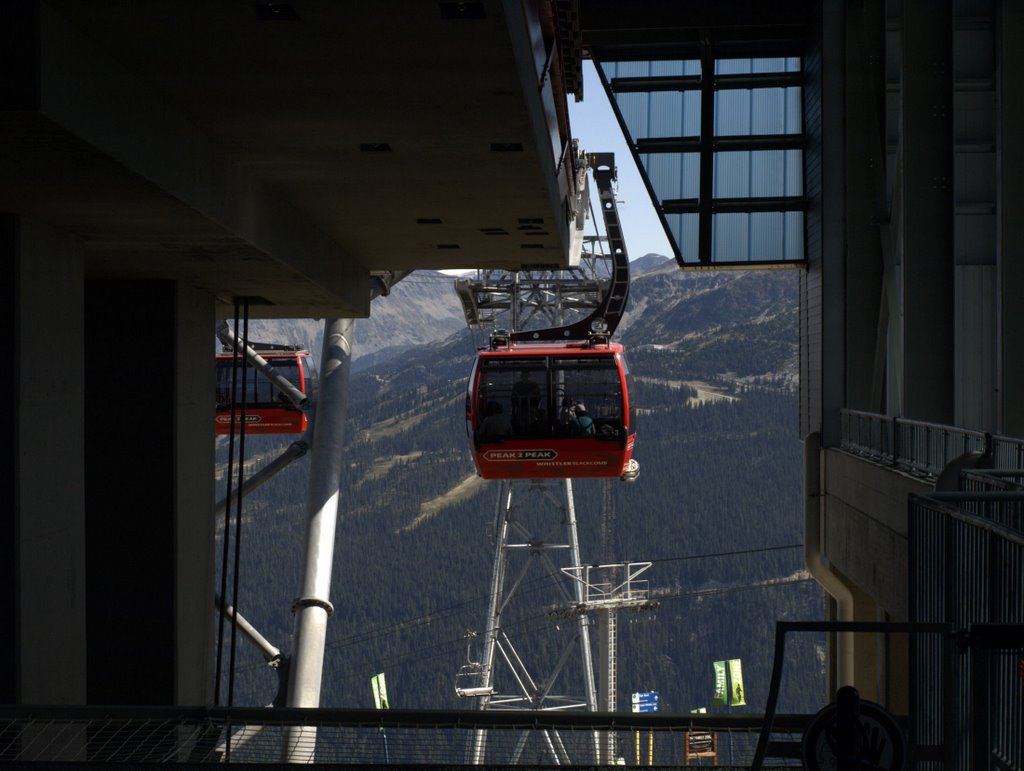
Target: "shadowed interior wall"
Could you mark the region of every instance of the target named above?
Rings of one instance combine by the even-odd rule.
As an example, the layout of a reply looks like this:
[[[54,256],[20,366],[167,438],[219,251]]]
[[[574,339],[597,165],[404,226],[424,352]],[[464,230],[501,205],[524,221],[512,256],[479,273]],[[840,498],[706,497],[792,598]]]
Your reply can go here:
[[[84,433],[82,324],[83,262],[75,237],[19,213],[18,222],[15,346],[22,364],[13,368],[18,399],[12,432],[16,441],[15,580],[17,652],[17,702],[30,704],[72,704],[85,702],[85,580],[83,482]]]
[[[0,443],[0,489],[6,491],[0,503],[0,619],[17,619],[17,563],[16,559],[18,492],[19,488],[16,471],[18,438],[17,433],[17,394],[16,367],[6,367],[0,378],[0,401],[4,406],[3,439]],[[18,299],[16,287],[18,280],[18,217],[12,214],[0,213],[0,262],[5,279],[0,284],[0,306],[3,310],[3,322],[0,326],[3,331],[2,344],[16,362],[20,358],[17,329]],[[17,702],[17,625],[13,623],[0,624],[0,703],[12,704]]]
[[[171,281],[86,281],[85,310],[86,479],[85,484],[88,642],[87,699],[92,704],[173,704],[175,691],[174,490],[174,360],[175,284]]]

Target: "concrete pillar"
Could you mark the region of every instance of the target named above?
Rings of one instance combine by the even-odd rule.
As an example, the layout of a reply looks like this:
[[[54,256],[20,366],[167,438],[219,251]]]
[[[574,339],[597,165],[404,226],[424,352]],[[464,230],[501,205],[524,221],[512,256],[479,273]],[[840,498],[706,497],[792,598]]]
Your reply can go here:
[[[88,648],[88,702],[96,704],[171,704],[174,696],[174,469],[174,286],[173,282],[92,280],[86,283],[85,329],[86,457],[86,545],[89,629]]]
[[[879,701],[878,683],[882,664],[878,656],[878,636],[874,634],[859,633],[852,635],[854,642],[854,683],[863,698],[875,702]],[[873,622],[877,620],[877,606],[869,595],[855,586],[851,582],[847,582],[851,587],[853,598],[853,621],[862,622]]]
[[[821,212],[813,210],[808,214],[808,270],[802,284],[801,313],[803,317],[801,337],[803,365],[801,389],[806,394],[802,430],[805,434],[820,430],[824,446],[837,446],[841,440],[840,410],[845,404],[845,207],[846,196],[843,128],[846,118],[844,61],[846,25],[844,3],[840,0],[826,0],[822,3],[820,65],[809,74],[805,104],[820,105],[820,126],[806,125],[809,138],[807,170],[815,169],[818,181],[817,205]]]
[[[902,411],[905,417],[943,423],[954,422],[954,316],[953,237],[952,0],[904,0],[902,25],[901,140],[902,177],[901,218],[903,232],[902,265],[903,400]]]
[[[214,321],[212,297],[172,281],[88,280],[85,285],[85,433],[87,440],[85,491],[88,610],[88,702],[98,704],[197,704],[210,703],[213,605],[213,379]]]
[[[84,703],[86,695],[86,634],[85,515],[83,503],[84,420],[82,319],[83,299],[83,263],[71,237],[53,232],[35,221],[19,220],[15,260],[16,310],[14,373],[17,394],[12,446],[17,447],[14,473],[17,534],[17,567],[14,583],[17,601],[18,659],[18,703]]]
[[[1024,337],[1024,315],[1019,301],[1024,295],[1024,177],[1019,173],[1024,166],[1024,148],[1020,139],[1024,134],[1024,102],[1021,98],[1021,79],[1024,75],[1024,53],[1019,44],[1024,31],[1024,7],[1019,3],[1003,0],[998,6],[997,46],[1001,59],[998,74],[997,202],[998,318],[998,371],[997,380],[999,413],[997,417],[998,432],[1014,436],[1024,436]]]
[[[876,380],[876,364],[880,339],[879,329],[883,282],[883,260],[878,198],[885,186],[884,127],[884,43],[885,25],[883,2],[873,0],[860,4],[846,4],[845,72],[847,81],[845,119],[845,216],[846,257],[845,264],[845,407],[876,412],[884,410]]]
[[[17,400],[19,371],[14,367],[6,367],[0,377],[0,401],[3,411],[0,422],[0,488],[9,492],[0,498],[0,618],[15,619],[18,607],[17,596],[17,471],[16,460],[18,456],[16,425],[18,413]],[[13,361],[17,360],[19,352],[17,329],[18,307],[19,217],[10,213],[0,212],[0,263],[6,280],[0,282],[0,343]],[[17,678],[18,624],[0,624],[0,703],[13,704],[17,702]]]

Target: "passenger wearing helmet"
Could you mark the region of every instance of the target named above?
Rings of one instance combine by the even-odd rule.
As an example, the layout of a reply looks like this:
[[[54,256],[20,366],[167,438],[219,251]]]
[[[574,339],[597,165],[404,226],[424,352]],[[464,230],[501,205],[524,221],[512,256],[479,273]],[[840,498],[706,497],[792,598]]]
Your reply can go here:
[[[586,406],[582,403],[577,403],[570,407],[569,413],[571,418],[569,424],[570,435],[575,436],[591,436],[595,434],[594,422],[586,413]]]

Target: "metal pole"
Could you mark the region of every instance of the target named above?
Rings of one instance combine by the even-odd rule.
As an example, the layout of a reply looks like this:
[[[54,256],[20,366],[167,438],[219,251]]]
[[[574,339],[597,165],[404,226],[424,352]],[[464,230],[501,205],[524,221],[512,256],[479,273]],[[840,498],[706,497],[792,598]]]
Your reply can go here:
[[[354,322],[350,319],[327,319],[325,323],[322,356],[320,390],[316,414],[307,508],[308,516],[302,592],[293,605],[296,614],[294,652],[287,701],[289,707],[319,707],[327,621],[334,609],[329,600],[340,482],[343,466],[343,445]],[[291,763],[312,763],[314,759],[316,731],[307,727],[291,727],[288,732],[284,760]]]
[[[484,637],[483,664],[484,670],[480,685],[485,688],[494,688],[494,668],[497,637],[500,630],[500,618],[505,577],[505,562],[512,502],[512,482],[503,480],[500,484],[498,500],[496,507],[495,548],[495,556],[492,574],[487,624]],[[487,731],[481,727],[475,731],[471,747],[469,763],[473,765],[483,765],[485,760]],[[479,708],[483,710],[487,708],[491,696],[485,695],[480,697]]]
[[[224,604],[220,596],[215,594],[215,603],[225,617],[237,624],[239,631],[258,649],[268,663],[279,661],[281,657],[281,651],[273,645],[246,619],[240,614],[236,612],[233,606]]]
[[[588,710],[594,713],[598,707],[589,631],[589,613],[579,613],[578,619],[582,661],[584,669],[584,684]],[[567,478],[563,486],[567,516],[567,527],[570,546],[571,566],[578,570],[581,566],[581,561],[573,492],[572,480]],[[586,598],[582,581],[574,581],[576,602],[580,606],[584,605]],[[594,762],[598,765],[601,761],[601,745],[600,732],[593,733],[595,758]]]
[[[308,452],[310,445],[309,437],[312,431],[307,431],[303,438],[292,443],[282,454],[255,473],[245,479],[242,485],[242,492],[244,498],[268,481],[294,461],[302,457]],[[228,502],[226,498],[216,503],[215,515],[219,517],[223,515]]]

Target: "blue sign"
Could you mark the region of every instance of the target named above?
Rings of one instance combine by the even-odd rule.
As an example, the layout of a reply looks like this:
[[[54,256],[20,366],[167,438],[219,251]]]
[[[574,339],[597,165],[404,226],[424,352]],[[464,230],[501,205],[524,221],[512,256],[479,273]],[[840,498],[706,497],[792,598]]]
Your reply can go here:
[[[659,692],[652,691],[650,692],[638,692],[632,694],[632,711],[637,713],[648,712],[657,712],[659,709]]]

